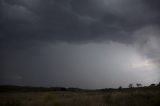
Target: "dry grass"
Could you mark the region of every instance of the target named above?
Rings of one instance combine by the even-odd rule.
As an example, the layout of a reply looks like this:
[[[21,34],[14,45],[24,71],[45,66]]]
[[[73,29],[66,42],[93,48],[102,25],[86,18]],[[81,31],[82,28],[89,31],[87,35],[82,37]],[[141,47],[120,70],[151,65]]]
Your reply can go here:
[[[0,93],[0,106],[160,106],[160,91],[146,91],[140,90],[142,91],[124,91],[104,92],[80,92],[70,92],[68,91],[64,92],[60,91],[46,92],[24,92],[4,93]]]

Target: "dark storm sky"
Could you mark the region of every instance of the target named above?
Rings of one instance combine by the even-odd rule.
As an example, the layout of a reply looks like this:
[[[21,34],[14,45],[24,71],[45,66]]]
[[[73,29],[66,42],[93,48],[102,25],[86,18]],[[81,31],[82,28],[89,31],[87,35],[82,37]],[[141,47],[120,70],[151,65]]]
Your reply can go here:
[[[139,83],[146,85],[159,82],[160,80],[160,73],[159,69],[160,63],[160,6],[160,0],[0,0],[0,84],[26,85],[35,86],[59,86],[70,87],[93,88],[118,87],[120,85],[125,87],[130,83],[134,84]]]

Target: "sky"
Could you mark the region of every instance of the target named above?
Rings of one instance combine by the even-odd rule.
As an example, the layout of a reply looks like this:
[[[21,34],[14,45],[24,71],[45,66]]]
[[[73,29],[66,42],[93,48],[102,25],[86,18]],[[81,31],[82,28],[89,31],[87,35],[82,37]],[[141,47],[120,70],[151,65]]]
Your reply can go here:
[[[140,83],[145,86],[160,82],[160,19],[160,0],[0,0],[0,85],[10,85],[33,86],[44,86],[48,87],[52,86],[55,87],[59,86],[64,87],[75,87],[91,89],[106,88],[116,88],[120,86],[127,87],[131,83],[133,84]]]

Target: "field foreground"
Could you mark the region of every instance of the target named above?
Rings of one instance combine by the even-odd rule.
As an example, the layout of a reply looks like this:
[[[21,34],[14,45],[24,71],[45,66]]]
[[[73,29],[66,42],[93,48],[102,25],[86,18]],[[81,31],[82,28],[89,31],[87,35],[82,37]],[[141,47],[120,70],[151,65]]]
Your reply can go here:
[[[141,89],[128,90],[124,90],[104,91],[73,91],[75,92],[67,91],[56,91],[36,92],[1,92],[0,95],[0,106],[160,106],[160,90],[159,88],[157,89],[149,89],[145,90]]]

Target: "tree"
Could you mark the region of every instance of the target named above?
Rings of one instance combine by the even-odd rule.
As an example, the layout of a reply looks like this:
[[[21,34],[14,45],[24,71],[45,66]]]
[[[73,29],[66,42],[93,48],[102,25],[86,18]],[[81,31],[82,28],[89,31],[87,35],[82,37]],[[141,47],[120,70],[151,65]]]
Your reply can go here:
[[[133,84],[129,84],[128,88],[129,86],[129,88],[133,88]]]
[[[118,89],[121,90],[122,90],[122,87],[120,85]]]
[[[142,87],[142,84],[138,83],[135,85],[138,87]]]
[[[157,85],[155,84],[151,84],[150,87],[155,87]]]

